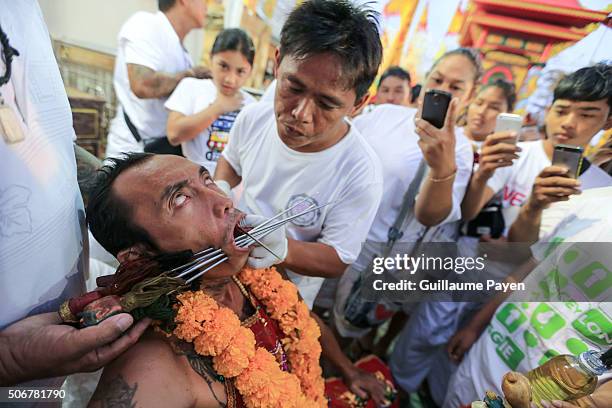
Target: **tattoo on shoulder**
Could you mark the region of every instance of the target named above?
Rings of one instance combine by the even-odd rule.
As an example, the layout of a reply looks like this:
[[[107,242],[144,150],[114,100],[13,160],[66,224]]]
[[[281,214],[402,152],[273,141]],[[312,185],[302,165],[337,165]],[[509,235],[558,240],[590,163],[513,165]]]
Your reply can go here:
[[[198,355],[195,351],[188,351],[183,353],[185,355],[194,371],[202,377],[208,386],[211,393],[221,408],[227,406],[217,395],[213,386],[214,382],[218,382],[216,372],[213,367],[212,358]]]
[[[136,404],[134,400],[138,385],[137,381],[131,387],[120,374],[118,376],[108,381],[101,383],[92,398],[92,400],[100,403],[102,408],[135,408]]]

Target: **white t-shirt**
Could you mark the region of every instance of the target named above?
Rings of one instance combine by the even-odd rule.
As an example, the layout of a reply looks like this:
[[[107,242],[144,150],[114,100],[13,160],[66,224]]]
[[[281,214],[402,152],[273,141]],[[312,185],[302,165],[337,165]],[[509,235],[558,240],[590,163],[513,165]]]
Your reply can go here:
[[[612,195],[612,187],[587,190],[573,200],[566,217],[546,239],[541,240],[532,248],[535,258],[543,261],[525,280],[527,288],[538,290],[555,282],[560,282],[562,292],[571,293],[576,301],[561,301],[557,298],[551,298],[549,302],[521,302],[514,293],[497,310],[488,327],[468,352],[451,380],[443,407],[447,408],[456,407],[483,397],[486,390],[493,390],[500,394],[501,381],[504,374],[511,370],[525,373],[557,354],[578,354],[588,349],[607,350],[612,346],[612,302],[608,302],[612,294],[612,285],[606,282],[612,278],[612,253],[600,245],[587,246],[584,242],[612,242],[612,209],[609,205]],[[554,272],[571,279],[549,279]]]
[[[166,136],[167,111],[163,106],[167,98],[153,99],[140,99],[131,91],[127,71],[127,64],[135,64],[144,66],[156,71],[172,74],[189,69],[193,64],[191,58],[181,43],[180,39],[166,16],[163,12],[152,13],[140,11],[136,13],[127,20],[122,27],[118,35],[118,46],[114,74],[114,87],[120,107],[111,124],[108,140],[107,151],[107,156],[115,156],[124,151],[142,151],[142,144],[137,143],[126,124],[123,115],[124,110],[144,140]]]
[[[82,292],[84,285],[85,260],[83,256],[84,222],[83,205],[77,183],[73,141],[76,137],[72,125],[72,114],[53,52],[48,31],[38,4],[35,0],[14,1],[1,0],[0,24],[10,41],[10,45],[18,50],[20,55],[12,60],[12,77],[0,90],[6,104],[22,122],[26,140],[8,145],[0,131],[0,329],[31,314],[56,311],[64,300]],[[5,73],[5,63],[0,59],[0,72]]]
[[[423,157],[422,152],[418,144],[419,138],[415,131],[414,119],[417,109],[389,104],[383,104],[375,107],[372,111],[360,115],[353,119],[353,124],[365,138],[381,160],[383,175],[383,196],[373,224],[368,236],[368,240],[379,242],[386,242],[389,228],[393,225],[402,205],[404,196],[417,171],[419,164]],[[452,210],[442,224],[458,221],[461,217],[461,204],[470,178],[473,160],[473,152],[468,139],[464,136],[461,128],[456,128],[456,154],[457,174],[453,185]],[[413,217],[409,217],[410,219],[399,242],[414,242],[420,235],[425,227]]]
[[[324,243],[334,248],[343,262],[349,264],[355,261],[365,240],[380,201],[382,190],[382,175],[379,160],[358,131],[352,126],[346,136],[333,146],[323,151],[314,153],[301,153],[287,147],[278,136],[273,103],[259,102],[245,107],[238,117],[230,133],[230,142],[222,154],[242,179],[244,190],[239,206],[244,211],[271,217],[303,200],[305,201],[291,213],[295,214],[313,204],[319,205],[337,201],[335,205],[326,207],[293,220],[287,227],[288,234],[291,238],[303,241]],[[324,278],[303,276],[290,272],[290,277],[297,285],[303,298],[310,308]]]
[[[182,144],[182,150],[185,157],[207,168],[210,174],[214,174],[217,161],[228,142],[230,131],[240,110],[226,113],[218,118],[195,138]],[[215,101],[218,91],[212,80],[208,79],[185,78],[178,85],[165,104],[166,109],[188,115],[195,114],[205,109]],[[241,89],[244,105],[255,102],[255,98]]]
[[[496,193],[501,193],[501,204],[504,209],[504,217],[507,229],[510,227],[518,215],[521,207],[527,200],[531,193],[535,180],[542,170],[551,165],[551,161],[547,156],[544,150],[543,141],[535,141],[531,142],[522,142],[517,144],[522,150],[519,154],[519,158],[515,160],[512,166],[497,169],[486,185]]]
[[[263,94],[260,99],[261,102],[274,102],[275,93],[276,91],[277,81],[275,78],[268,86],[265,90]]]

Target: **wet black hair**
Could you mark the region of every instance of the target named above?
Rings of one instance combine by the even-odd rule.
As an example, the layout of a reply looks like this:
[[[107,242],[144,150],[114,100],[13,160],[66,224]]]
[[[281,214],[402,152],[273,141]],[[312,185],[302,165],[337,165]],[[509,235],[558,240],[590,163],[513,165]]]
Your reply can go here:
[[[517,97],[515,88],[514,84],[503,79],[499,78],[491,82],[485,84],[479,89],[478,94],[482,93],[486,89],[493,87],[500,89],[502,92],[506,101],[508,108],[508,112],[513,112]]]
[[[213,44],[211,51],[211,55],[226,51],[239,51],[244,56],[252,67],[255,55],[255,48],[253,42],[247,33],[243,30],[239,28],[228,28],[230,29],[225,29],[218,34]]]
[[[380,78],[378,83],[377,88],[380,88],[380,86],[385,79],[389,77],[396,77],[401,79],[407,81],[410,86],[411,79],[410,74],[405,70],[398,66],[391,66],[382,74]]]
[[[382,57],[382,46],[377,26],[378,14],[366,5],[357,6],[346,0],[307,0],[302,3],[291,12],[281,31],[279,54],[281,60],[287,55],[301,60],[317,54],[330,53],[339,57],[347,89],[354,89],[357,101],[365,95],[376,76]]]
[[[428,74],[432,72],[438,64],[446,58],[456,55],[460,55],[465,57],[469,60],[471,64],[474,69],[474,83],[477,83],[480,79],[483,73],[480,53],[477,49],[461,47],[446,52],[434,62]]]
[[[86,216],[89,227],[96,240],[110,253],[115,256],[122,250],[129,248],[137,244],[143,244],[154,250],[158,250],[147,230],[133,223],[132,214],[132,209],[128,203],[118,197],[113,191],[113,183],[120,174],[129,169],[140,165],[151,159],[155,155],[150,153],[127,153],[119,158],[106,158],[106,164],[96,171],[89,192],[89,199],[86,211]]]
[[[591,101],[606,100],[612,115],[612,65],[605,63],[599,63],[589,67],[582,68],[562,78],[558,83],[554,90],[553,97],[553,102],[559,99],[575,101]]]
[[[158,9],[163,12],[167,11],[168,10],[173,7],[176,2],[176,0],[158,0]]]

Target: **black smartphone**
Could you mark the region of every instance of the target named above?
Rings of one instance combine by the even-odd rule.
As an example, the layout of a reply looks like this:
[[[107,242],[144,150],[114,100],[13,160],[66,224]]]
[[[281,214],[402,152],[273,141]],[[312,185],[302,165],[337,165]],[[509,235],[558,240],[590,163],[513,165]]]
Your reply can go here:
[[[568,168],[568,175],[572,178],[576,179],[579,177],[582,164],[584,150],[582,147],[566,145],[556,145],[554,148],[552,163],[553,165],[557,165]]]
[[[448,108],[452,99],[452,95],[448,92],[437,90],[429,90],[425,93],[424,97],[421,115],[422,118],[437,128],[443,128]]]

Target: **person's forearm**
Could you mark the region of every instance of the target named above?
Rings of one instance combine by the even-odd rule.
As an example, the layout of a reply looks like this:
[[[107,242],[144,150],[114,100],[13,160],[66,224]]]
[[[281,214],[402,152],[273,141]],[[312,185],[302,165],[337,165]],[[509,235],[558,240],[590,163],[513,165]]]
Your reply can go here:
[[[155,99],[167,97],[173,92],[179,82],[183,79],[193,75],[191,70],[182,71],[174,74],[159,72],[143,66],[134,64],[128,64],[128,76],[131,90],[138,98],[145,99]]]
[[[477,171],[473,175],[469,183],[468,188],[461,205],[462,217],[463,221],[469,221],[475,218],[479,213],[486,202],[485,191],[487,187],[487,182],[489,178]]]
[[[167,135],[169,142],[173,145],[177,146],[183,143],[191,140],[197,137],[200,133],[206,129],[222,114],[214,104],[197,113],[192,115],[186,115],[178,117],[169,118],[167,128]]]
[[[336,278],[342,275],[348,265],[341,261],[335,249],[328,245],[317,242],[304,242],[288,238],[288,253],[282,265],[294,272],[308,276],[312,276],[328,278]]]
[[[319,325],[321,333],[320,341],[322,349],[322,356],[328,360],[345,377],[350,373],[353,368],[353,364],[343,352],[330,328],[315,314],[311,312],[311,316],[316,320]]]
[[[522,207],[517,218],[509,229],[508,238],[508,242],[514,242],[533,243],[537,241],[539,236],[539,230],[541,222],[542,210],[532,208],[527,204]]]
[[[422,185],[415,204],[415,214],[418,221],[423,225],[431,227],[439,224],[448,216],[452,209],[452,198],[454,177],[438,182],[433,181],[429,176]]]
[[[227,160],[222,156],[218,160],[214,175],[214,181],[222,180],[226,181],[232,189],[236,186],[241,182],[241,178]]]

